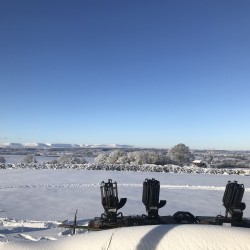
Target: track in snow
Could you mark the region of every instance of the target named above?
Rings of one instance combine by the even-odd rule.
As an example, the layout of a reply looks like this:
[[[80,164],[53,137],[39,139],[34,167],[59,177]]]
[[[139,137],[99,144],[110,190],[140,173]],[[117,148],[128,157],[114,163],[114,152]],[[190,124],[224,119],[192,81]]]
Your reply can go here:
[[[34,188],[99,188],[101,184],[92,183],[94,184],[86,184],[82,183],[76,184],[69,184],[65,183],[67,184],[60,184],[56,185],[50,184],[28,185],[16,185],[0,186],[0,189],[15,189]],[[173,189],[177,190],[181,189],[186,190],[207,190],[220,191],[224,191],[226,187],[207,186],[187,185],[161,185],[161,189]],[[136,188],[141,188],[144,186],[141,184],[119,184],[117,185],[121,187]],[[245,188],[245,192],[250,192],[250,188]]]

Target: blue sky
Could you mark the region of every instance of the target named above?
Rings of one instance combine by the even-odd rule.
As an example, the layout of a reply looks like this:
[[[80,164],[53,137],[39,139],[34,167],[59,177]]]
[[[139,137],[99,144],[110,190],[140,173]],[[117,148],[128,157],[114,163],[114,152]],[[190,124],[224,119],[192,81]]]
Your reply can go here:
[[[93,144],[112,143],[151,147],[171,147],[179,143],[184,143],[192,148],[235,149],[250,149],[250,1],[245,0],[233,1],[202,0],[192,1],[124,1],[118,0],[112,1],[84,0],[80,1],[50,0],[37,1],[1,0],[0,5],[0,112],[1,116],[0,129],[0,143],[9,142],[51,142]]]

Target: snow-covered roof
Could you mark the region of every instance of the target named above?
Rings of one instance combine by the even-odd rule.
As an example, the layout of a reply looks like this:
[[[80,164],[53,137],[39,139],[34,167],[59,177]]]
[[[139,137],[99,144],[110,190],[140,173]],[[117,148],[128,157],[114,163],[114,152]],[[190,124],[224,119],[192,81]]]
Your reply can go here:
[[[201,163],[205,161],[202,160],[194,160],[193,163],[198,163],[196,164]]]

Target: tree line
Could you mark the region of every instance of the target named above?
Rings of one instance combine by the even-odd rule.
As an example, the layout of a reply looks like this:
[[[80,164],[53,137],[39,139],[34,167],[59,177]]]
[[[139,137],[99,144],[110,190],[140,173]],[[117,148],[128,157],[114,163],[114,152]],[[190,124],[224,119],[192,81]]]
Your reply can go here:
[[[107,151],[99,154],[95,159],[95,164],[120,164],[141,165],[145,164],[164,165],[171,164],[181,166],[181,167],[190,165],[195,158],[201,159],[206,161],[210,167],[215,168],[250,168],[250,158],[248,155],[230,154],[225,154],[217,153],[213,150],[206,150],[201,153],[197,153],[197,151],[191,151],[185,144],[181,143],[176,145],[168,150],[160,150],[154,149],[131,151],[121,150],[117,150]],[[82,154],[76,153],[65,153],[56,159],[47,163],[52,164],[57,164],[61,165],[68,164],[83,164],[87,163],[87,161]],[[20,163],[27,164],[37,163],[37,160],[35,154],[26,154]],[[5,156],[0,156],[0,163],[6,164]]]
[[[147,150],[143,150],[131,152],[126,152],[122,150],[115,150],[110,152],[106,152],[101,154],[95,159],[95,163],[100,164],[133,164],[137,165],[150,164],[160,165],[173,164],[181,166],[188,165],[194,160],[194,157],[190,150],[186,145],[181,143],[175,146],[169,150],[163,151]]]
[[[131,152],[127,152],[122,150],[114,150],[110,152],[100,153],[95,159],[95,164],[133,164],[137,165],[150,164],[160,165],[173,164],[181,166],[188,165],[194,160],[194,157],[190,150],[186,145],[181,143],[168,150],[161,151],[157,150],[140,150]],[[52,164],[83,164],[87,163],[86,159],[78,155],[72,154],[64,154],[57,159],[50,162]],[[37,163],[37,160],[34,154],[28,154],[22,159],[22,163],[27,164]],[[0,159],[0,163],[6,163],[5,159],[1,155]]]

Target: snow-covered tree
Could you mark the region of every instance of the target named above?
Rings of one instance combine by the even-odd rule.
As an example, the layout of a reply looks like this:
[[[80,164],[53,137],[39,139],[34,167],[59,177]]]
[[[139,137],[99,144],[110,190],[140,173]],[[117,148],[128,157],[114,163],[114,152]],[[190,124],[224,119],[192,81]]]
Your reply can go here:
[[[132,164],[140,165],[144,164],[149,163],[148,160],[148,154],[144,151],[134,151],[136,152],[132,152],[129,156],[131,157],[129,157],[131,161]]]
[[[208,163],[209,164],[211,165],[215,155],[214,150],[207,150],[204,155],[204,161],[205,159]]]
[[[149,151],[148,152],[148,163],[151,164],[159,165],[163,165],[171,163],[171,160],[167,156],[166,152]]]
[[[22,161],[24,164],[37,163],[37,161],[34,154],[27,154],[29,155],[25,155]]]
[[[107,160],[108,156],[109,158],[109,153],[105,152],[106,153],[102,153],[98,155],[95,159],[95,163],[98,164],[106,164]]]
[[[86,159],[83,157],[77,157],[76,155],[72,154],[67,154],[60,156],[57,161],[59,165],[60,164],[82,164],[87,163]]]
[[[120,156],[117,160],[117,164],[129,164],[130,162],[130,157],[129,159],[128,154],[124,154],[126,155]]]
[[[122,150],[115,150],[109,153],[103,153],[97,156],[95,160],[95,163],[100,164],[133,164],[137,165],[150,164],[162,165],[170,163],[170,159],[166,156],[166,153],[154,151],[152,150],[143,150],[139,151],[129,152],[128,153]]]
[[[117,164],[115,163],[119,162],[119,158],[123,157],[127,154],[124,151],[120,150],[115,150],[111,152],[108,157],[106,163],[109,164]]]
[[[2,156],[0,156],[0,163],[5,163],[6,161],[4,157]]]
[[[144,150],[142,151],[137,151],[129,153],[128,154],[129,163],[134,164],[140,165],[145,164],[151,164],[162,165],[170,163],[170,160],[164,152],[159,152],[151,150]]]
[[[169,150],[168,154],[170,158],[171,159],[181,166],[185,165],[183,164],[188,164],[195,159],[194,158],[193,154],[190,151],[189,147],[188,147],[184,144],[180,143]]]

